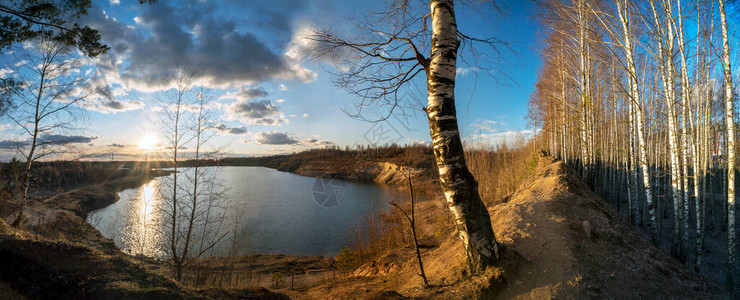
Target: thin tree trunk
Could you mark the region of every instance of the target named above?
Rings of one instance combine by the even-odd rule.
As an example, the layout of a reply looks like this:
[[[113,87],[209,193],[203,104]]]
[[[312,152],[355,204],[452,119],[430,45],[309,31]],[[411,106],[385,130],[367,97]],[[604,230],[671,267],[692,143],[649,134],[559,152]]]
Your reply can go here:
[[[735,141],[734,122],[733,99],[733,87],[731,67],[729,41],[724,2],[723,0],[718,0],[721,19],[723,46],[723,69],[725,80],[725,106],[727,134],[727,213],[728,221],[727,225],[728,243],[728,260],[727,283],[728,289],[733,290],[734,284],[735,260],[735,156]]]
[[[410,199],[411,203],[411,214],[410,219],[412,234],[413,239],[417,258],[419,265],[420,270],[420,274],[426,287],[430,285],[429,284],[424,270],[423,262],[421,257],[419,244],[416,231],[415,206],[415,202],[414,189],[413,191],[411,168],[409,171],[407,178],[408,182]]]
[[[31,184],[31,178],[32,164],[34,160],[34,156],[38,143],[39,128],[41,116],[40,117],[41,109],[41,100],[44,93],[46,73],[46,62],[40,75],[40,82],[35,101],[34,128],[31,143],[31,147],[26,158],[26,165],[23,178],[23,192],[20,204],[18,210],[19,210],[18,215],[15,220],[11,224],[12,227],[19,227],[25,219],[24,211],[28,196],[28,191]]]
[[[659,33],[657,37],[659,45],[660,59],[660,74],[663,84],[663,88],[666,100],[668,125],[668,134],[670,165],[672,195],[674,211],[674,224],[671,247],[672,254],[677,257],[681,257],[682,251],[680,241],[680,230],[681,226],[680,219],[680,198],[681,194],[680,189],[680,169],[676,131],[675,111],[674,107],[673,72],[673,62],[672,58],[674,38],[673,37],[673,31],[670,26],[666,26],[667,37],[664,44],[661,28],[661,23],[659,18],[653,1],[651,0],[650,3],[656,27]]]
[[[693,115],[689,107],[691,102],[690,93],[690,85],[687,66],[684,42],[683,27],[683,23],[680,0],[677,0],[678,25],[673,19],[673,14],[672,1],[668,1],[667,19],[669,22],[669,26],[675,27],[678,34],[678,44],[681,66],[681,71],[680,78],[683,109],[679,109],[682,121],[680,125],[681,129],[683,145],[681,148],[683,181],[682,180],[683,196],[682,219],[683,224],[682,241],[682,247],[684,250],[682,261],[687,262],[688,251],[689,247],[689,214],[690,206],[689,171],[689,150],[693,149],[693,143],[689,135],[689,129],[693,134],[692,123]],[[696,154],[692,155],[693,170],[696,170]],[[694,182],[695,191],[697,189],[696,179]]]
[[[620,1],[617,1],[618,8],[624,36],[624,49],[627,60],[629,81],[630,85],[630,97],[635,106],[634,111],[637,124],[637,132],[639,148],[639,164],[642,171],[642,178],[645,195],[645,203],[647,207],[652,240],[654,243],[658,240],[655,207],[652,195],[650,180],[649,166],[647,158],[647,153],[646,142],[644,134],[644,125],[642,113],[642,107],[638,83],[639,83],[634,59],[630,25],[630,17],[627,6],[625,1],[624,5],[620,5]]]
[[[172,253],[176,279],[180,280],[182,273],[182,264],[177,253],[177,213],[178,215],[177,208],[178,204],[177,197],[177,181],[179,176],[178,169],[178,156],[177,158],[179,144],[178,140],[179,140],[178,132],[180,113],[180,108],[178,105],[174,127],[174,140],[175,140],[173,152],[173,170],[172,213],[170,245]]]
[[[560,53],[561,59],[560,58],[561,65],[560,72],[562,85],[561,86],[562,108],[562,128],[563,132],[562,143],[562,155],[561,159],[567,163],[568,162],[567,149],[567,123],[566,119],[567,111],[566,103],[567,103],[566,87],[565,64],[564,66],[565,59],[563,53],[565,50],[564,44],[561,40],[561,46],[562,48]]]
[[[578,51],[580,60],[581,100],[580,106],[581,110],[580,123],[580,138],[581,160],[580,164],[583,169],[583,177],[588,183],[589,165],[589,155],[587,138],[588,124],[588,103],[590,100],[589,77],[587,73],[586,59],[586,49],[588,46],[586,42],[586,21],[584,15],[583,0],[579,0],[577,5],[579,29],[579,49]]]

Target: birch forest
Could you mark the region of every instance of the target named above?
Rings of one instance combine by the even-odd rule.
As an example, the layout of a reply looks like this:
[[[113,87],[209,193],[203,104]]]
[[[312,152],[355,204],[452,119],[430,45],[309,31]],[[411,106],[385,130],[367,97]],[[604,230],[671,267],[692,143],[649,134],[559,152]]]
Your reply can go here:
[[[735,102],[738,89],[733,80],[737,73],[737,49],[732,49],[733,29],[728,19],[737,4],[729,4],[722,0],[660,0],[638,1],[543,0],[538,2],[538,17],[544,27],[543,66],[529,103],[530,118],[538,131],[536,140],[544,150],[574,166],[589,185],[633,224],[642,228],[649,239],[681,262],[699,272],[708,273],[705,257],[709,254],[720,257],[728,288],[732,289],[736,265],[735,169],[736,157]],[[706,249],[711,242],[718,249]]]

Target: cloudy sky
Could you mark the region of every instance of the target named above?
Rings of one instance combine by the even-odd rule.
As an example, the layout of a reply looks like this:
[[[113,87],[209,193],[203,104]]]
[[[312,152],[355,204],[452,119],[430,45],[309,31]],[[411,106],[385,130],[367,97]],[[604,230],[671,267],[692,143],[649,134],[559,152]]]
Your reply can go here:
[[[303,52],[306,42],[302,37],[313,29],[328,28],[341,32],[351,32],[353,22],[348,18],[372,10],[380,10],[387,1],[289,0],[160,1],[152,5],[140,5],[137,1],[98,0],[80,22],[98,30],[104,42],[111,48],[105,55],[84,61],[83,71],[97,83],[111,87],[106,92],[97,94],[80,105],[84,111],[84,124],[63,142],[75,143],[79,152],[91,155],[128,154],[140,152],[141,145],[157,145],[161,140],[154,117],[157,99],[167,87],[163,79],[179,65],[186,64],[197,71],[198,81],[204,85],[215,102],[212,106],[217,123],[217,136],[210,142],[232,155],[258,155],[298,151],[306,148],[334,144],[342,146],[359,144],[410,143],[430,140],[426,118],[421,109],[426,97],[423,78],[402,90],[400,107],[385,122],[371,123],[347,116],[356,109],[357,98],[333,84],[335,65],[327,60],[306,60]],[[458,8],[458,26],[461,31],[476,37],[496,37],[508,42],[512,51],[478,65],[472,60],[460,64],[458,71],[457,100],[459,120],[465,138],[486,140],[513,136],[528,129],[524,119],[527,101],[533,88],[540,62],[534,47],[538,37],[529,2],[510,1],[503,16],[495,16],[489,8]],[[20,136],[10,123],[0,126],[0,148],[11,146]],[[480,69],[495,68],[497,81]],[[384,108],[370,107],[369,114],[383,114]],[[480,54],[489,58],[496,55],[485,48]],[[52,133],[44,137],[48,140],[61,139]],[[9,68],[0,68],[0,73],[9,74]],[[5,64],[12,64],[6,56]]]

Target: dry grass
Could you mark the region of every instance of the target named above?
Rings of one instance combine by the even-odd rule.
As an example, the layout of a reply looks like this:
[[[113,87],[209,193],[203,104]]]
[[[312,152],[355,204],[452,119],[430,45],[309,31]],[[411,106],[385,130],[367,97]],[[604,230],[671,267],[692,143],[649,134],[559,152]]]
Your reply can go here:
[[[479,183],[479,192],[486,205],[493,205],[506,202],[508,198],[525,180],[531,176],[536,167],[537,158],[535,149],[532,143],[526,143],[522,141],[511,145],[504,144],[495,146],[481,143],[471,143],[466,145],[466,161],[471,172]]]
[[[532,175],[537,165],[537,158],[534,146],[522,140],[512,146],[502,145],[494,146],[477,143],[466,145],[466,158],[468,166],[479,183],[479,191],[484,202],[489,206],[504,202]],[[402,214],[397,210],[393,209],[377,214],[370,214],[361,218],[367,225],[364,230],[358,227],[347,248],[336,260],[335,265],[341,266],[340,275],[351,275],[355,269],[363,265],[375,265],[386,256],[403,248],[411,247],[411,234],[409,226],[405,223]],[[449,214],[442,204],[432,212],[422,213],[417,223],[419,238],[423,247],[435,247],[443,243],[452,232],[453,228]],[[423,192],[423,198],[432,201],[444,202],[442,194],[437,181],[425,179],[414,183],[414,190]],[[401,199],[393,199],[402,207],[408,211],[410,207],[406,196]],[[420,207],[434,207],[430,205],[424,205],[423,201],[417,204],[417,211]],[[404,151],[399,151],[400,155],[407,156]]]

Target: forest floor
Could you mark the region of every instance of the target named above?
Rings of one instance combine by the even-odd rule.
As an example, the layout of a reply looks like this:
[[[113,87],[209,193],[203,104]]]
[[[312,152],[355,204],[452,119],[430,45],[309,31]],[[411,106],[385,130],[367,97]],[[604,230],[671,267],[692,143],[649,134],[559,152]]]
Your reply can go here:
[[[708,279],[718,283],[725,284],[727,277],[728,266],[727,261],[728,252],[727,239],[726,195],[715,190],[714,194],[707,192],[703,194],[703,201],[706,201],[705,207],[707,211],[704,217],[704,243],[702,249],[701,262],[698,272]],[[674,225],[673,204],[668,192],[662,189],[655,189],[654,199],[658,204],[657,216],[660,240],[659,248],[669,256],[671,252]],[[693,196],[689,208],[689,227],[688,238],[689,244],[685,254],[687,267],[696,269],[696,210]],[[643,213],[641,232],[646,239],[650,234],[646,219]],[[740,290],[739,272],[735,269],[735,289]],[[723,190],[726,188],[715,182],[713,188]],[[628,207],[626,199],[622,199],[621,208]],[[621,214],[624,219],[628,218],[626,210],[622,209]],[[736,215],[736,224],[740,224],[740,215]],[[735,234],[740,237],[740,229]]]
[[[572,298],[577,299],[631,299],[640,298],[663,299],[682,298],[705,299],[709,298],[730,299],[730,294],[717,284],[705,279],[651,245],[638,230],[619,217],[615,211],[588,188],[568,166],[549,157],[541,157],[534,177],[509,198],[507,202],[489,208],[496,237],[503,247],[500,265],[482,275],[470,276],[465,275],[464,252],[457,236],[451,231],[440,245],[426,245],[422,250],[424,265],[431,287],[424,288],[418,273],[418,265],[410,247],[386,255],[377,261],[363,266],[348,276],[306,290],[294,291],[286,288],[278,290],[296,299],[338,299],[433,298],[444,299],[467,298],[530,299]],[[439,212],[443,202],[438,200],[419,203],[419,213],[423,220]]]

